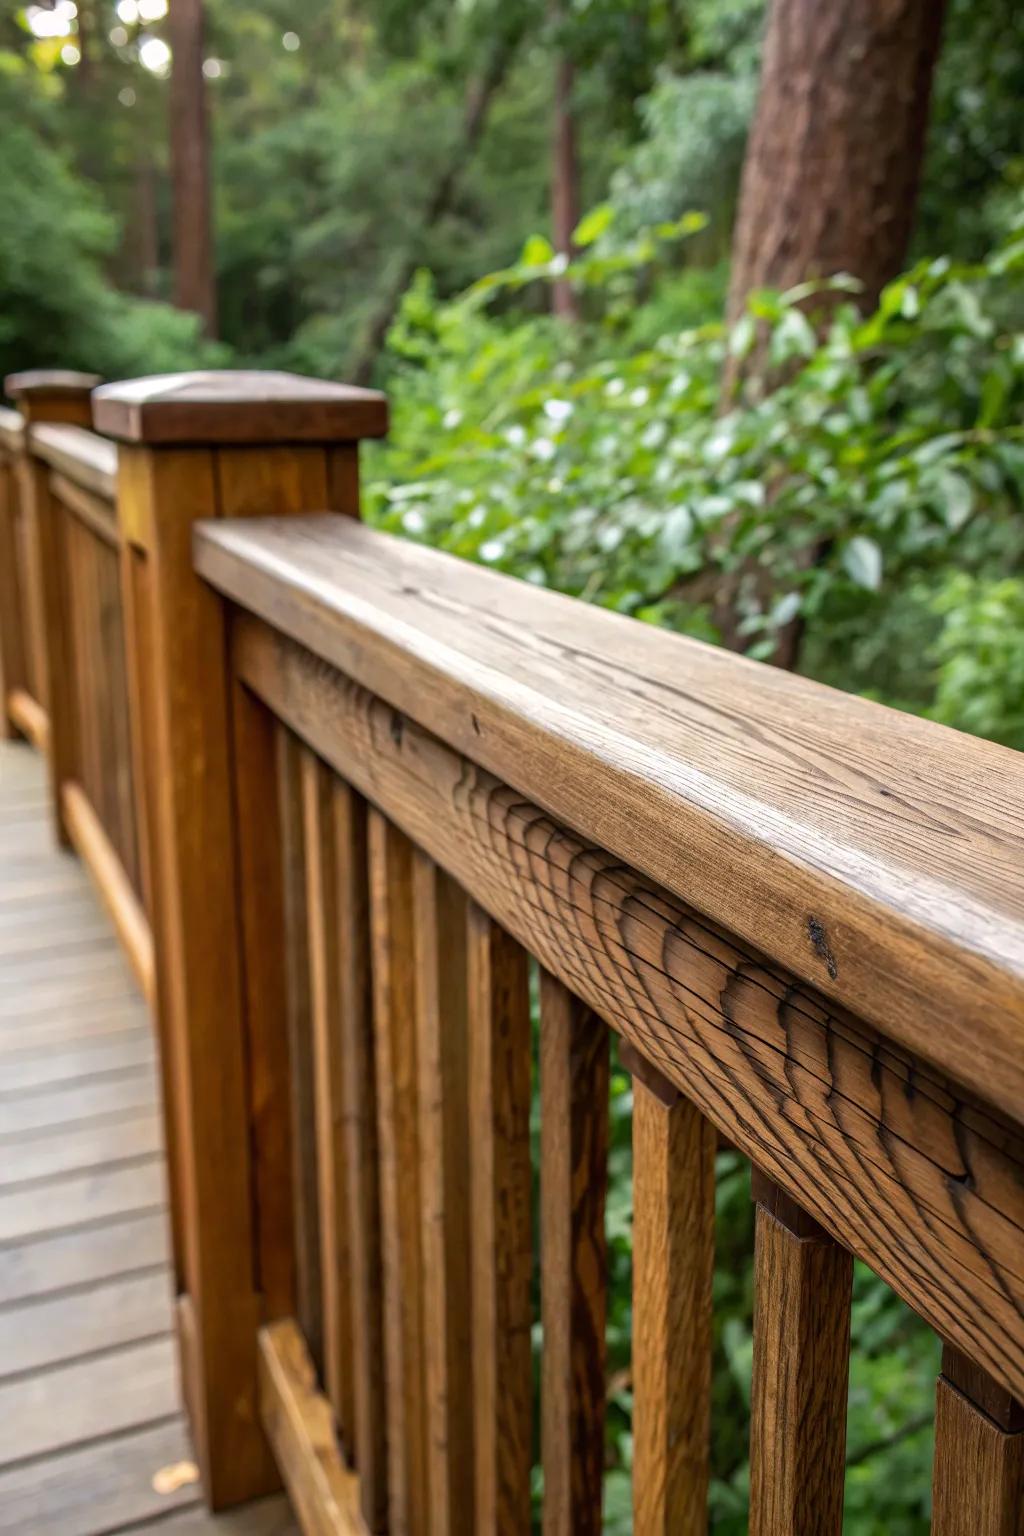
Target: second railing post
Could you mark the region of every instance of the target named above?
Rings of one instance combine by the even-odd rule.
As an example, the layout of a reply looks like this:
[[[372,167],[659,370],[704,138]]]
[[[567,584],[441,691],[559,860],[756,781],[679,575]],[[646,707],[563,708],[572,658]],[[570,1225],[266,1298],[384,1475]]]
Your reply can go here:
[[[106,386],[94,396],[95,428],[120,442],[118,508],[123,545],[122,583],[140,772],[141,822],[146,831],[156,953],[157,994],[178,1300],[179,1339],[185,1399],[206,1492],[215,1509],[253,1497],[276,1485],[278,1477],[258,1421],[257,1332],[265,1317],[252,1151],[252,1107],[246,1039],[246,986],[232,713],[225,604],[193,572],[192,526],[201,519],[332,510],[358,514],[358,439],[384,434],[387,408],[381,395],[281,374],[214,373],[176,376]]]

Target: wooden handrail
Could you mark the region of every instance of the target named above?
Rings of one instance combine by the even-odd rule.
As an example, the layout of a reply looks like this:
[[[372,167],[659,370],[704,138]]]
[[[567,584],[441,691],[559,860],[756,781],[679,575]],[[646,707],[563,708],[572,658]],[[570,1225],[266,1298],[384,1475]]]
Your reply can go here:
[[[35,455],[77,485],[106,500],[112,501],[116,494],[118,453],[116,444],[84,428],[72,425],[36,424],[29,429],[31,446]]]
[[[1024,758],[1011,751],[502,576],[336,517],[203,524],[196,532],[196,567],[214,586],[612,852],[1019,1119],[1024,1096]]]
[[[20,452],[24,436],[25,424],[21,414],[6,407],[0,406],[0,446],[10,452]]]

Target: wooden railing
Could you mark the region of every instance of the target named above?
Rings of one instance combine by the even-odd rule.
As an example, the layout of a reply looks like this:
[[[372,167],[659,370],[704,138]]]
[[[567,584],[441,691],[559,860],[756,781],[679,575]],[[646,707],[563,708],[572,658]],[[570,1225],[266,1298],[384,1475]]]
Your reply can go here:
[[[609,1041],[633,1079],[633,1529],[642,1536],[707,1530],[716,1149],[721,1136],[751,1160],[757,1209],[750,1524],[754,1536],[838,1536],[842,1526],[852,1262],[862,1258],[945,1342],[937,1399],[933,1530],[940,1536],[1017,1536],[1024,1496],[1024,768],[1019,755],[390,538],[358,523],[357,442],[386,428],[381,396],[279,375],[201,375],[102,387],[93,397],[96,429],[120,441],[118,515],[144,851],[152,898],[185,1391],[208,1494],[220,1506],[285,1481],[307,1532],[519,1533],[530,1530],[534,1452],[533,1273],[539,1262],[542,1337],[539,1448],[547,1536],[600,1531],[604,1457]],[[531,1084],[539,1074],[540,1168],[530,1166]]]
[[[144,876],[135,791],[120,562],[121,543],[116,504],[117,446],[88,430],[95,376],[39,371],[8,377],[5,390],[20,405],[19,413],[4,412],[0,424],[4,456],[0,533],[6,569],[2,594],[6,619],[0,638],[5,723],[47,753],[55,824],[59,840],[74,847],[90,869],[147,997],[154,993],[152,936],[145,910]]]

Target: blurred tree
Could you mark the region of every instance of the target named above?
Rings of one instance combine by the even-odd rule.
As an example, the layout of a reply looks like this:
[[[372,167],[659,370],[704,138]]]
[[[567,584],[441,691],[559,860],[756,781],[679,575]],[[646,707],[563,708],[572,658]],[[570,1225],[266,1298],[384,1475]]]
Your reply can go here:
[[[200,315],[205,333],[212,338],[217,332],[217,303],[211,218],[210,148],[204,65],[205,32],[203,0],[170,0],[170,42],[172,58],[171,101],[171,150],[174,204],[174,290],[177,306]]]

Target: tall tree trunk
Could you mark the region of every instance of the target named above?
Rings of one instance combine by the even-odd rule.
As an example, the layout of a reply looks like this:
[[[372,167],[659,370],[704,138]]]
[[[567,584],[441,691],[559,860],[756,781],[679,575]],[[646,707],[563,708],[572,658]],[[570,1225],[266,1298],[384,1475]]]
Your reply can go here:
[[[571,260],[573,253],[573,234],[579,222],[579,173],[573,101],[574,67],[571,57],[563,50],[557,56],[555,71],[551,191],[553,240],[555,251]],[[578,319],[577,299],[569,278],[560,278],[554,283],[552,291],[552,307],[555,315],[570,320]]]
[[[932,79],[939,53],[946,0],[770,0],[759,98],[744,165],[728,307],[730,321],[741,315],[749,292],[760,287],[786,289],[808,280],[848,273],[863,282],[861,305],[873,309],[884,286],[903,269],[911,236],[927,130]],[[715,621],[730,649],[743,650],[738,599],[742,586],[754,586],[764,609],[774,600],[768,573],[754,564],[727,577],[717,576],[712,604]],[[790,670],[798,665],[804,622],[799,618],[780,631],[773,662]],[[759,375],[764,356],[756,350],[744,363],[731,358],[723,385],[723,404],[731,404],[740,376]],[[807,569],[824,557],[823,546],[805,551]]]
[[[206,335],[213,337],[217,331],[217,313],[213,250],[210,178],[210,144],[206,84],[203,72],[204,21],[203,0],[170,0],[169,25],[173,56],[171,90],[171,152],[174,201],[174,295],[177,306],[200,314]]]
[[[767,25],[759,99],[746,157],[734,243],[729,308],[731,317],[742,311],[747,294],[757,287],[787,288],[807,280],[848,271],[864,283],[864,307],[874,306],[883,286],[903,268],[911,233],[927,128],[932,78],[939,51],[946,0],[772,0]]]

